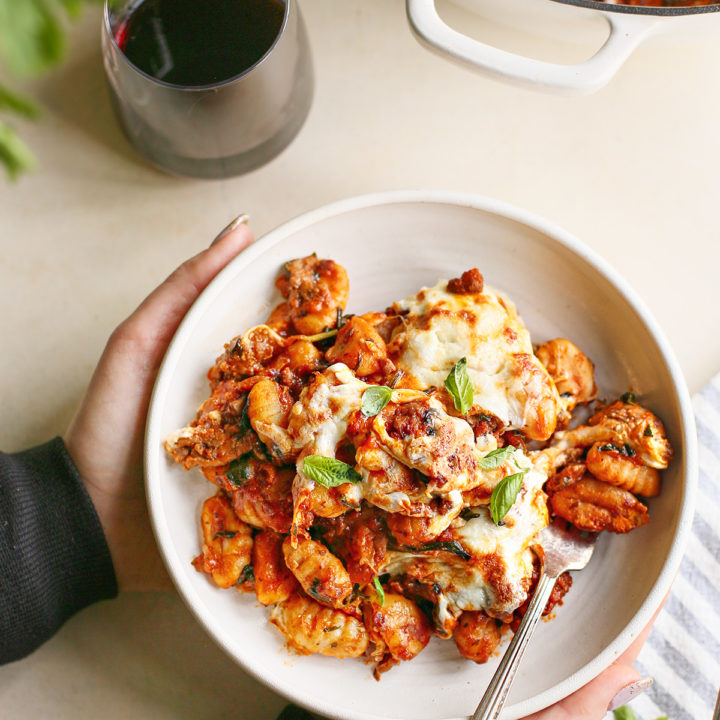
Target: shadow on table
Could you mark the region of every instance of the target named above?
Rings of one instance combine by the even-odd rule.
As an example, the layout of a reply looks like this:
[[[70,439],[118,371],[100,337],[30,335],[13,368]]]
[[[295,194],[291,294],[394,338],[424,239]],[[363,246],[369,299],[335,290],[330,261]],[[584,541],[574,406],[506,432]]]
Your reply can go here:
[[[71,58],[55,71],[38,82],[37,91],[42,102],[55,114],[84,133],[95,142],[103,146],[133,165],[151,171],[154,179],[165,178],[174,183],[184,180],[162,172],[149,162],[133,148],[125,136],[113,111],[104,71],[99,43],[86,52]]]
[[[169,593],[126,593],[114,600],[89,607],[70,620],[53,639],[28,658],[12,665],[0,677],[0,697],[20,704],[22,697],[27,717],[52,717],[58,720],[125,720],[129,718],[152,718],[156,720],[214,720],[218,718],[241,718],[245,720],[273,720],[288,703],[253,679],[211,640],[176,595]]]

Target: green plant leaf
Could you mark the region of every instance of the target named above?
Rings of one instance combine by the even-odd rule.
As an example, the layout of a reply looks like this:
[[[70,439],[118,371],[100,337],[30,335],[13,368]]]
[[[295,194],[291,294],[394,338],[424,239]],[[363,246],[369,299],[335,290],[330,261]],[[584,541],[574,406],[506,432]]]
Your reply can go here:
[[[360,482],[362,479],[361,475],[349,465],[337,459],[319,455],[309,455],[304,458],[303,462],[302,473],[313,480],[326,487],[335,487],[349,482],[354,483]]]
[[[0,56],[9,71],[16,74],[27,75],[43,72],[57,63],[62,59],[65,49],[65,32],[56,14],[57,7],[54,2],[43,0],[0,0]]]
[[[8,177],[12,180],[16,179],[21,172],[31,169],[35,166],[35,159],[32,153],[24,142],[20,139],[12,128],[7,124],[0,122],[0,162],[5,168]]]
[[[499,524],[515,502],[522,486],[523,479],[528,470],[506,476],[497,484],[492,493],[490,501],[490,507],[492,519],[495,524]]]
[[[467,358],[462,357],[454,366],[448,375],[444,383],[446,388],[453,398],[455,408],[462,414],[466,414],[471,407],[474,397],[474,388],[467,371]]]
[[[218,537],[230,539],[234,538],[237,534],[237,531],[230,531],[223,530],[216,532],[213,539],[217,539]]]
[[[367,417],[371,417],[377,415],[390,401],[392,397],[392,389],[386,386],[371,386],[363,392],[361,404],[361,411]]]
[[[418,548],[411,548],[420,552],[437,551],[445,551],[450,552],[460,557],[464,560],[469,560],[472,556],[465,551],[460,542],[456,540],[450,541],[439,541],[426,543]]]
[[[30,100],[0,84],[0,110],[7,110],[29,118],[34,118],[38,116],[40,111],[38,106]]]
[[[227,471],[226,472],[226,478],[234,485],[241,487],[250,477],[250,471],[249,462],[252,457],[252,453],[247,453],[239,458],[231,462]]]
[[[626,705],[620,707],[613,710],[614,720],[637,720],[636,716],[633,710],[628,706],[624,706]]]
[[[515,448],[509,445],[492,451],[479,460],[479,464],[482,469],[488,470],[497,468],[514,455]]]
[[[373,584],[381,606],[384,606],[385,598],[385,594],[381,584],[378,576],[373,576]]]
[[[0,0],[0,64],[9,72],[18,75],[40,74],[58,63],[65,55],[66,35],[61,19],[63,12],[72,19],[77,18],[84,4],[101,4],[102,0]],[[13,180],[22,172],[34,166],[34,157],[27,147],[7,125],[0,124],[0,165],[4,166],[8,176]],[[37,105],[0,85],[0,109],[9,111],[33,118],[40,114]],[[111,7],[119,4],[118,0],[110,0]]]
[[[80,15],[82,8],[83,4],[83,0],[56,0],[64,8],[68,15],[72,20],[77,19]],[[96,2],[99,0],[95,0]]]

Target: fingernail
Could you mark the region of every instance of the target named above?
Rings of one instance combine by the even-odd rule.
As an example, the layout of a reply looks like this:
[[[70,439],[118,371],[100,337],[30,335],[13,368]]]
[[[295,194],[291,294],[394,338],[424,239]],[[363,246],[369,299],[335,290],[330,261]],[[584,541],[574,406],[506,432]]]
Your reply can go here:
[[[247,224],[249,220],[249,215],[245,214],[241,214],[229,223],[216,237],[212,242],[211,246],[215,244],[242,224]]]
[[[646,691],[653,683],[653,678],[647,677],[626,686],[619,691],[610,702],[607,709],[611,711],[626,704],[639,695]]]

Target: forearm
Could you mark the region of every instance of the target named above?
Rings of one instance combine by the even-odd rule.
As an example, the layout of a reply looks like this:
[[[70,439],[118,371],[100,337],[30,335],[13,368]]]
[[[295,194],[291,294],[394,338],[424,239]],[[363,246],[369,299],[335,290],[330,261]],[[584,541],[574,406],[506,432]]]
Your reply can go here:
[[[116,597],[117,586],[111,558],[100,522],[77,471],[59,437],[47,444],[16,454],[0,454],[0,663],[11,662],[27,655],[52,636],[67,619],[88,605],[100,600]]]

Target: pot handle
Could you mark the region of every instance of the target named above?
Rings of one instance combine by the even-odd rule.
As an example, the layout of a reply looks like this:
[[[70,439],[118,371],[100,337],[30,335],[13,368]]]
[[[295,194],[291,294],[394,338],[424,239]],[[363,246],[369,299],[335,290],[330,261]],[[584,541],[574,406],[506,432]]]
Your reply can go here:
[[[651,16],[619,13],[602,13],[609,25],[609,35],[602,47],[589,59],[574,65],[565,65],[542,61],[515,54],[477,41],[449,27],[439,16],[434,0],[406,0],[407,16],[412,29],[421,43],[436,52],[478,70],[518,84],[551,90],[566,94],[587,94],[595,91],[607,84],[639,44],[650,34],[658,19]]]

